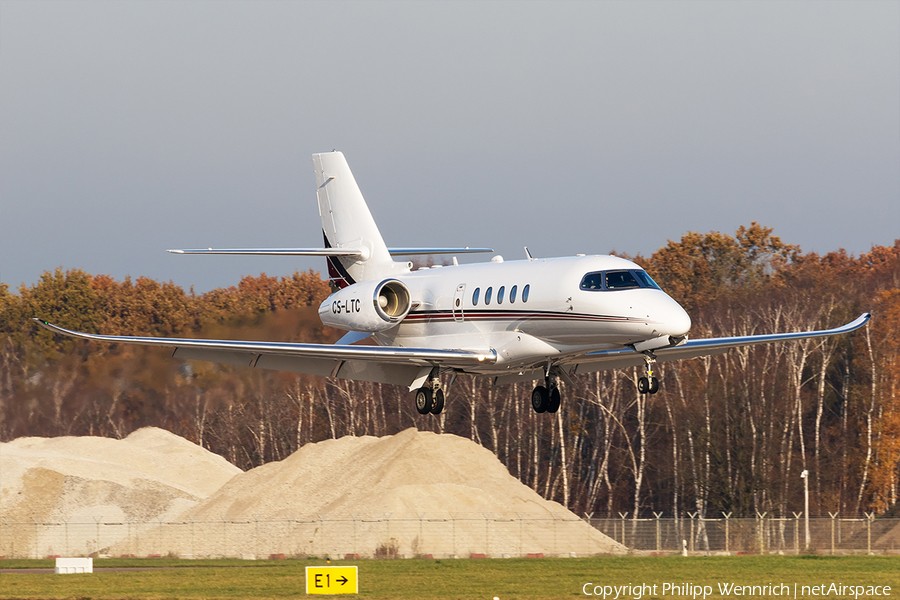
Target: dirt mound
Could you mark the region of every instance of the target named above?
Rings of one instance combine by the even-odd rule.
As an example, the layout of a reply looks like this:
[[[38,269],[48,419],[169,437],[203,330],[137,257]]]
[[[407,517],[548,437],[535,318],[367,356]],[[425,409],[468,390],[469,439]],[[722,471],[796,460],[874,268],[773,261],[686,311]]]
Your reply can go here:
[[[5,537],[7,545],[13,540],[38,555],[71,551],[84,553],[97,545],[97,538],[101,536],[97,523],[128,522],[170,520],[204,499],[241,471],[224,459],[178,436],[157,428],[144,428],[121,440],[96,437],[24,438],[0,445],[0,514],[6,523],[33,524]],[[46,541],[63,526],[51,527],[53,523],[66,524],[65,540],[67,548],[59,549],[60,543]],[[0,554],[18,554],[13,548],[0,548]],[[47,538],[36,542],[35,536]]]
[[[513,477],[490,451],[459,436],[407,430],[391,437],[346,437],[305,446],[283,461],[268,464],[236,476],[206,500],[180,517],[197,522],[244,522],[247,526],[227,534],[232,554],[266,554],[266,550],[285,552],[283,543],[290,544],[289,552],[308,554],[329,554],[466,555],[477,552],[492,555],[534,553],[557,554],[590,554],[621,551],[623,547],[583,522],[560,504],[547,501]],[[193,550],[205,554],[196,544]],[[278,551],[278,538],[284,538]]]
[[[595,554],[624,552],[624,548],[556,503],[547,501],[514,478],[489,450],[461,437],[408,430],[390,437],[348,437],[307,445],[281,462],[268,464],[244,473],[220,457],[164,430],[147,428],[120,440],[91,437],[23,438],[0,446],[0,556],[42,556],[50,554],[108,554],[266,557],[270,554],[334,556],[468,556],[473,553],[494,556]]]
[[[511,476],[508,471],[489,450],[459,436],[408,429],[396,435],[385,437],[347,437],[306,445],[286,459],[253,469],[229,481],[211,497],[184,515],[199,519],[246,518],[262,515],[269,519],[295,515],[339,514],[430,513],[485,512],[571,514],[558,503],[549,502]]]

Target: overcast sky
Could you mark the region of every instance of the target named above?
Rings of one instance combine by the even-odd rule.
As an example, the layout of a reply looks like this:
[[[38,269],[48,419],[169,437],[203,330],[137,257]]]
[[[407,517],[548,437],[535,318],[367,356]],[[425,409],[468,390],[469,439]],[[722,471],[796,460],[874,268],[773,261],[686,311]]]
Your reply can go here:
[[[202,291],[235,284],[246,274],[284,275],[325,265],[317,259],[175,256],[165,248],[318,246],[322,242],[310,153],[342,149],[389,246],[485,245],[511,259],[524,257],[524,244],[538,257],[616,251],[648,254],[688,231],[733,231],[756,220],[807,251],[846,249],[856,255],[900,237],[900,6],[899,2],[203,2],[53,2],[1,0],[0,5],[0,283],[32,285],[45,270],[78,268],[94,274],[146,276]]]

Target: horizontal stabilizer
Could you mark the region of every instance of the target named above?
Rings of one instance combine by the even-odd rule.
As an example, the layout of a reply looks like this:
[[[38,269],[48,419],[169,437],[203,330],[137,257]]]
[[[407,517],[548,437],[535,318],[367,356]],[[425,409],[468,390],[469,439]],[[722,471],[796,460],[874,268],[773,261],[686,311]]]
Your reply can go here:
[[[166,252],[179,254],[226,255],[252,255],[299,256],[338,256],[361,257],[366,255],[368,250],[364,248],[295,248],[219,249],[208,248],[204,249],[170,249]],[[490,248],[466,248],[391,248],[387,251],[394,256],[482,253],[488,253],[494,250]]]
[[[297,256],[364,256],[369,252],[362,248],[323,248],[319,249],[309,248],[269,248],[247,249],[219,249],[208,248],[204,249],[168,249],[168,253],[183,254],[226,255],[256,255]]]
[[[388,251],[393,256],[400,256],[448,254],[486,253],[493,252],[492,248],[472,248],[467,247],[463,248],[389,248]]]

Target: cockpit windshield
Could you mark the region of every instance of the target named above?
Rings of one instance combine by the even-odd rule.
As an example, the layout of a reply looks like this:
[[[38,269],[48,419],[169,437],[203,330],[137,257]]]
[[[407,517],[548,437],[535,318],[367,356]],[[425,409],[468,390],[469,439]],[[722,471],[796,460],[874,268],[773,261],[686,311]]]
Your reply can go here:
[[[590,291],[613,290],[641,288],[646,288],[661,289],[644,270],[613,270],[589,273],[584,276],[580,285],[580,289]]]
[[[642,283],[641,287],[646,287],[658,289],[661,289],[655,281],[644,271],[639,270],[631,271],[637,279]]]
[[[605,283],[606,285],[606,289],[617,289],[636,288],[641,286],[632,273],[628,271],[611,271],[606,273]]]

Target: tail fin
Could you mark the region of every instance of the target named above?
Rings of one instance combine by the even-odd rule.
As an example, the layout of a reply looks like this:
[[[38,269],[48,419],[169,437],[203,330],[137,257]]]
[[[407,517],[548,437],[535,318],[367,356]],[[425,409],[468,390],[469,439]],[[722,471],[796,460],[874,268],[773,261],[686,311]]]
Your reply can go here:
[[[407,263],[394,263],[345,158],[341,152],[312,154],[315,173],[319,208],[326,248],[359,248],[363,250],[362,256],[351,257],[343,256],[327,256],[330,282],[333,288],[342,288],[357,282],[389,276],[408,269]]]

